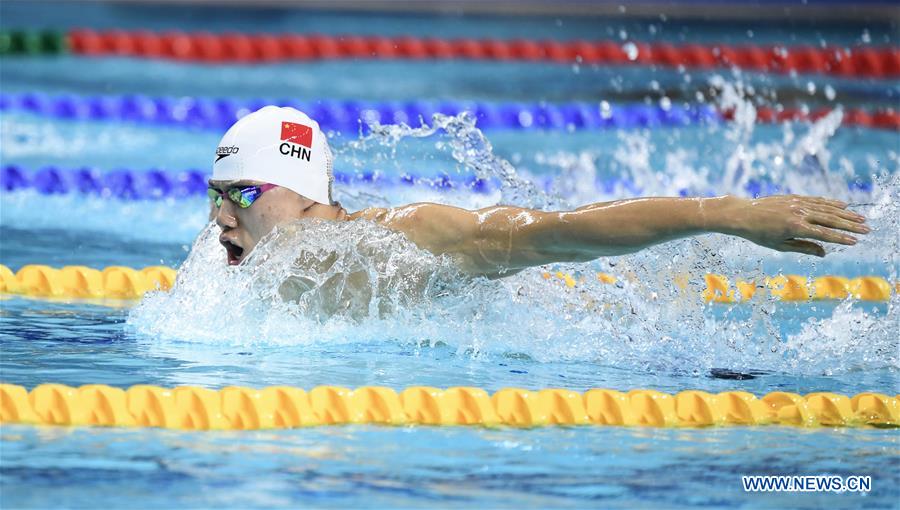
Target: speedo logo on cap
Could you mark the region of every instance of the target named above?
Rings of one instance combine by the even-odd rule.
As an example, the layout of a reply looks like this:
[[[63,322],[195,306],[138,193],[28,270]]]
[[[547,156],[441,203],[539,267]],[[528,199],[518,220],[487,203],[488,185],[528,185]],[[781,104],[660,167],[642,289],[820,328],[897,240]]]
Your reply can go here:
[[[284,142],[278,147],[281,154],[306,160],[311,162],[311,151],[313,131],[312,127],[301,124],[284,121],[281,124],[281,140]]]
[[[215,163],[222,159],[231,155],[239,152],[239,148],[236,146],[221,146],[217,148],[216,152],[217,156]]]

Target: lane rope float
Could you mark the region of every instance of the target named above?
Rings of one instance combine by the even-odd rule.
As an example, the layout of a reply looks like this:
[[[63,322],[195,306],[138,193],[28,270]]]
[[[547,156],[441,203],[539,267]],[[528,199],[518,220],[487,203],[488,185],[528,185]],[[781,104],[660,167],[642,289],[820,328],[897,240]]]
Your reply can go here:
[[[110,266],[100,270],[82,266],[66,266],[59,269],[44,265],[25,265],[14,274],[6,265],[0,265],[0,294],[15,294],[35,297],[89,299],[121,299],[128,300],[139,299],[147,292],[153,290],[169,290],[175,283],[176,271],[168,267],[160,266],[150,266],[139,270],[123,266]]]
[[[58,384],[42,384],[29,391],[18,385],[0,384],[0,423],[124,427],[154,427],[187,430],[257,430],[347,424],[412,425],[463,425],[533,427],[558,425],[589,426],[702,427],[730,425],[783,425],[805,427],[865,426],[896,427],[900,422],[900,406],[897,396],[866,392],[850,397],[834,393],[819,392],[802,395],[786,392],[771,392],[760,398],[746,391],[729,391],[713,394],[692,389],[674,394],[639,388],[626,392],[595,388],[582,393],[565,389],[502,389],[490,395],[485,389],[466,387],[410,387],[398,392],[390,388],[373,386],[351,389],[335,386],[320,386],[307,391],[296,387],[278,386],[259,389],[231,386],[218,390],[187,386],[170,389],[146,385],[133,386],[125,390],[95,383],[76,388]]]
[[[319,100],[305,101],[271,98],[241,100],[224,98],[184,97],[152,97],[140,95],[103,96],[54,95],[35,92],[20,93],[0,93],[0,111],[21,111],[54,118],[77,120],[112,121],[206,129],[225,130],[244,115],[270,104],[293,107],[306,112],[326,130],[354,132],[367,129],[367,123],[419,125],[422,120],[430,122],[433,114],[456,115],[465,111],[471,112],[477,120],[477,126],[484,129],[541,130],[638,129],[716,124],[733,119],[733,111],[719,112],[709,104],[683,105],[611,104],[607,102],[527,103],[453,100],[431,101],[391,101]],[[843,125],[900,131],[900,112],[888,108],[878,110],[844,109]],[[763,123],[806,122],[819,120],[832,111],[829,107],[810,111],[801,109],[758,107],[756,122]]]
[[[110,266],[103,269],[95,269],[83,266],[66,266],[58,269],[45,265],[24,265],[16,273],[4,265],[0,265],[0,294],[10,294],[34,297],[89,299],[138,299],[150,290],[168,290],[174,285],[177,275],[174,269],[163,266],[154,266],[138,269],[121,266]],[[900,281],[892,287],[886,279],[876,276],[849,278],[838,276],[824,276],[813,279],[798,275],[779,275],[768,277],[761,283],[738,280],[733,287],[726,276],[707,273],[704,277],[706,285],[701,297],[707,302],[724,303],[736,303],[751,299],[760,291],[768,291],[773,298],[790,301],[857,299],[867,301],[888,301],[893,291],[900,294]],[[543,278],[573,289],[596,281],[602,284],[615,284],[620,277],[605,273],[597,273],[590,279],[561,272],[552,273],[544,272]],[[673,279],[680,290],[687,290],[689,275],[679,275]]]
[[[155,200],[201,196],[206,197],[208,171],[198,170],[176,171],[154,169],[148,170],[119,169],[105,172],[92,167],[74,168],[62,168],[48,166],[33,170],[23,168],[17,165],[0,166],[0,191],[12,192],[32,189],[43,195],[56,195],[76,193],[118,198],[122,200]],[[380,188],[415,186],[439,191],[462,190],[484,194],[499,189],[499,182],[479,178],[475,176],[458,177],[447,174],[424,176],[413,173],[404,173],[396,176],[368,170],[355,173],[336,171],[334,175],[335,182],[342,184],[371,184]],[[640,193],[640,187],[628,178],[611,178],[596,181],[597,190],[610,192],[619,188]],[[750,179],[744,189],[754,197],[791,191],[758,179]],[[859,181],[848,181],[847,186],[849,191],[867,193],[872,190],[872,184]],[[550,175],[542,182],[544,189],[551,191],[555,180]],[[690,190],[683,190],[681,194],[688,196]]]
[[[163,33],[144,31],[109,30],[101,31],[84,28],[67,32],[16,30],[0,32],[0,55],[43,55],[67,53],[92,57],[121,56],[212,63],[260,63],[290,60],[299,61],[345,59],[472,60],[539,62],[593,65],[636,65],[694,69],[733,68],[766,73],[801,73],[824,74],[849,78],[891,78],[900,76],[900,48],[891,46],[829,47],[770,45],[692,44],[677,45],[665,42],[573,41],[518,39],[514,40],[401,36],[396,37],[310,34],[257,34],[168,31]]]

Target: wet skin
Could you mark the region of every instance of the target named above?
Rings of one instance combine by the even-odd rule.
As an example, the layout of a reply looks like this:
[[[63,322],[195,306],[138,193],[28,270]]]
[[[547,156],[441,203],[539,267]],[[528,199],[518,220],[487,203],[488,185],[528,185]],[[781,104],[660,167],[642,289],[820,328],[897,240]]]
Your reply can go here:
[[[370,208],[349,214],[339,205],[318,204],[285,188],[277,187],[262,194],[247,210],[225,198],[220,209],[212,205],[211,213],[222,230],[220,241],[226,248],[229,265],[238,265],[265,235],[277,225],[299,219],[312,217],[336,221],[369,220],[404,234],[419,247],[438,255],[449,254],[464,272],[499,278],[529,267],[558,262],[586,262],[600,257],[628,254],[662,242],[705,233],[721,233],[737,236],[774,250],[824,256],[823,242],[852,245],[858,241],[852,234],[866,234],[870,232],[863,216],[847,209],[848,205],[842,201],[818,197],[783,195],[751,200],[727,196],[709,198],[642,198],[590,204],[572,211],[547,212],[508,206],[495,206],[473,211],[439,204],[421,203],[391,208]],[[210,181],[210,186],[219,190],[262,183],[252,181]]]

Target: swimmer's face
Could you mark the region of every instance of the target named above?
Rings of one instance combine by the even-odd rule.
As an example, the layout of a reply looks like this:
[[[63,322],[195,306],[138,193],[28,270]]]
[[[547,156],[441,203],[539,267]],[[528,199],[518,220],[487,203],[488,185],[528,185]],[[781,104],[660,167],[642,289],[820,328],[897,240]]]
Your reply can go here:
[[[259,195],[248,208],[242,208],[226,196],[222,198],[221,206],[217,209],[215,203],[211,203],[211,214],[222,231],[218,240],[226,248],[228,265],[237,265],[247,257],[262,237],[270,232],[277,225],[308,216],[315,215],[315,202],[283,187],[274,187]],[[221,192],[226,192],[230,189],[265,184],[258,181],[243,180],[237,181],[217,181],[209,180],[209,186]]]

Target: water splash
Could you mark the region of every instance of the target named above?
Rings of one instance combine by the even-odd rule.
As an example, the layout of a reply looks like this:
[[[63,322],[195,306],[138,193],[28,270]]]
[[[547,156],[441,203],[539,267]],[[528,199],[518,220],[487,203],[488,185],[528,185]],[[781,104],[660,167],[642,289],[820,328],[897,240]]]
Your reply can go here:
[[[876,315],[855,307],[848,301],[835,308],[831,316],[823,319],[811,319],[805,322],[800,332],[789,337],[782,348],[788,354],[789,366],[794,371],[809,372],[811,367],[816,367],[823,375],[833,375],[837,371],[869,370],[875,367],[885,366],[896,369],[900,368],[900,354],[896,338],[899,326],[897,308],[898,302],[895,298],[889,306],[889,312],[884,316]],[[844,359],[854,361],[838,368],[832,363],[825,360]]]
[[[476,127],[476,118],[472,113],[464,111],[454,116],[437,113],[433,115],[431,126],[424,123],[420,127],[414,128],[404,123],[384,125],[374,122],[368,125],[369,133],[358,140],[348,143],[349,148],[355,151],[366,151],[373,145],[390,148],[392,158],[396,155],[396,149],[401,140],[430,137],[438,134],[443,138],[434,145],[438,150],[449,151],[455,161],[468,173],[485,180],[498,180],[501,185],[500,203],[540,209],[559,208],[568,205],[562,197],[549,195],[540,189],[531,181],[520,177],[515,168],[510,162],[494,154],[493,146],[481,130]]]
[[[261,342],[306,342],[313,338],[297,338],[296,333],[316,325],[355,324],[370,317],[377,320],[392,316],[400,311],[413,311],[417,305],[440,295],[451,282],[462,281],[450,259],[437,257],[415,247],[405,236],[366,221],[332,222],[312,218],[279,226],[263,240],[240,267],[228,267],[223,264],[225,253],[217,241],[219,228],[212,224],[207,226],[194,244],[190,256],[180,269],[177,284],[170,292],[153,294],[144,299],[131,315],[130,321],[145,333],[196,341],[219,341],[224,337],[237,344]],[[221,312],[227,313],[230,331],[220,331]],[[189,318],[182,317],[185,307],[194,311]],[[140,320],[154,315],[152,322]]]

